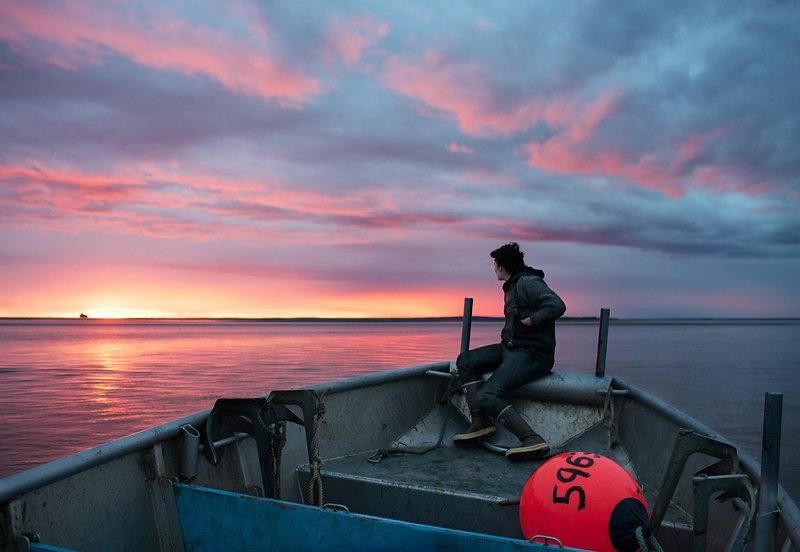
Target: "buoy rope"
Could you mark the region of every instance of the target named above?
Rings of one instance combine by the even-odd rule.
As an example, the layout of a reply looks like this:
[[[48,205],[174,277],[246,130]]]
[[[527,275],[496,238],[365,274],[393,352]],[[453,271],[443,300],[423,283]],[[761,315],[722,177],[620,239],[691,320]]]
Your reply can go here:
[[[320,470],[322,465],[322,461],[319,454],[318,424],[325,414],[325,407],[321,399],[318,403],[316,411],[312,419],[312,435],[310,451],[310,465],[311,477],[309,483],[309,496],[313,504],[320,507],[324,505],[324,499],[322,482]]]
[[[648,543],[645,539],[643,535],[643,528],[640,526],[635,529],[635,535],[640,548],[640,552],[663,552],[663,550],[653,534],[650,535],[649,540],[648,538],[650,547],[648,547]]]
[[[273,469],[272,476],[274,484],[273,492],[274,494],[273,498],[281,500],[281,465],[282,451],[286,443],[286,434],[285,421],[275,422],[274,429],[270,430],[271,436],[273,440],[273,446],[269,448],[272,456],[272,465]]]

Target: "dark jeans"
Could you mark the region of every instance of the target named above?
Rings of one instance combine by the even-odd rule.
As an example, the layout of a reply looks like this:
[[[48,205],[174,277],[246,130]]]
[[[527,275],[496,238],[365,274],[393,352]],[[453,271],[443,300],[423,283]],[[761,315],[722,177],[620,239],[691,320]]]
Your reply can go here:
[[[476,394],[477,401],[487,414],[496,417],[509,403],[508,397],[516,389],[528,382],[546,375],[553,367],[554,357],[530,348],[510,348],[503,344],[494,344],[467,351],[458,356],[457,365],[462,385],[480,379],[483,373],[495,371]]]

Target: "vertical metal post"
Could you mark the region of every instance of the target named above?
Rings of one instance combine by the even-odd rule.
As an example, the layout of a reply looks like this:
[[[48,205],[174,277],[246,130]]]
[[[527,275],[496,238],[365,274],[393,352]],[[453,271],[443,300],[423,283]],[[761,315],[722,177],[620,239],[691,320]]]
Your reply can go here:
[[[604,377],[605,375],[608,331],[610,316],[610,309],[606,308],[601,308],[600,325],[599,330],[597,356],[596,363],[596,377]]]
[[[782,394],[769,392],[765,394],[762,446],[761,471],[758,498],[758,507],[756,525],[755,550],[758,552],[775,550],[775,546],[777,523],[777,492],[779,473],[780,447],[782,419]]]
[[[473,298],[464,298],[464,310],[462,324],[461,347],[460,352],[466,352],[469,348],[471,331]]]
[[[197,464],[200,440],[200,433],[195,427],[190,424],[185,424],[180,428],[183,441],[182,442],[181,454],[180,475],[187,480],[193,479],[197,473]]]

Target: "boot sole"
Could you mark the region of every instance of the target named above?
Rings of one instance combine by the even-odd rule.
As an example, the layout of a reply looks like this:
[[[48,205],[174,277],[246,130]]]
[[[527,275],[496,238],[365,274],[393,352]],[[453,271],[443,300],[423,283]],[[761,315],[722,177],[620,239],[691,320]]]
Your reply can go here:
[[[548,455],[550,451],[550,447],[545,443],[540,444],[527,447],[517,447],[507,450],[505,455],[508,460],[515,461],[535,459],[542,458]]]
[[[459,434],[454,435],[453,440],[455,442],[461,442],[473,440],[484,436],[492,434],[496,432],[496,428],[492,427],[488,427],[480,430],[469,433]]]

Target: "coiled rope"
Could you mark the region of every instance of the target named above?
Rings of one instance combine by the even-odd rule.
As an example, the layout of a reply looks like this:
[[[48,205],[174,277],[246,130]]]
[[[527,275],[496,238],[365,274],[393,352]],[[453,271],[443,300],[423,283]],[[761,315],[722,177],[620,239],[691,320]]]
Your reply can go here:
[[[282,421],[276,423],[269,429],[273,442],[273,446],[269,448],[272,456],[272,478],[275,483],[274,488],[274,499],[281,499],[281,465],[282,451],[286,443],[286,423]]]
[[[643,535],[643,528],[640,526],[635,529],[635,535],[640,548],[640,552],[663,552],[662,548],[655,538],[655,535],[651,534],[648,540],[646,541]]]

